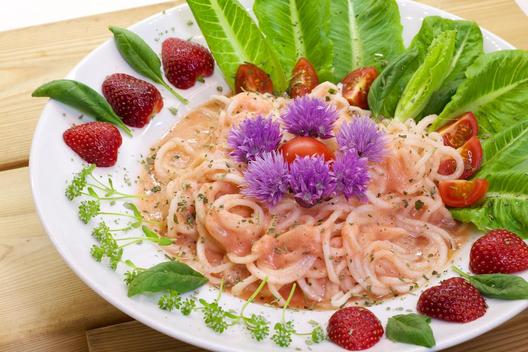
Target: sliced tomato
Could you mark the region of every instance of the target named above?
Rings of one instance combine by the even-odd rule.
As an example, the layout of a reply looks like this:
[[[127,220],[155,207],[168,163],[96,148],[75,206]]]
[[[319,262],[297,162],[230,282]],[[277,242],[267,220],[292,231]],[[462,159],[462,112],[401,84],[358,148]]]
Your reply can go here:
[[[261,93],[273,93],[273,85],[271,79],[267,73],[255,65],[253,64],[247,63],[239,66],[236,74],[235,81],[235,89],[236,93],[240,93],[246,91],[256,92]]]
[[[298,156],[302,157],[307,156],[318,155],[322,155],[326,161],[334,160],[334,155],[326,145],[320,141],[315,138],[311,137],[298,136],[288,141],[282,145],[279,149],[282,153],[285,159],[288,163],[292,163],[296,158]]]
[[[319,80],[315,69],[311,63],[305,58],[300,58],[297,63],[292,72],[292,77],[290,81],[290,96],[293,98],[305,95],[309,93],[319,84]]]
[[[376,68],[372,67],[366,67],[364,68],[360,68],[355,70],[350,73],[342,80],[343,86],[342,94],[348,101],[351,105],[359,107],[363,109],[368,109],[368,95],[370,87],[378,75]]]
[[[450,207],[462,208],[470,206],[476,203],[484,197],[489,187],[488,181],[484,179],[476,179],[471,181],[463,180],[459,180],[439,181],[439,192],[444,204]]]
[[[479,139],[477,136],[473,136],[460,148],[458,150],[462,157],[464,161],[464,170],[462,174],[459,178],[462,179],[467,179],[471,177],[479,170],[483,156],[483,152],[481,144]],[[449,175],[453,173],[456,169],[456,163],[454,159],[447,159],[442,161],[439,167],[439,173],[443,175]]]
[[[438,131],[443,137],[445,145],[450,146],[454,148],[460,148],[466,142],[471,138],[478,135],[478,123],[473,113],[469,112],[462,115],[456,120],[454,122],[443,127]]]

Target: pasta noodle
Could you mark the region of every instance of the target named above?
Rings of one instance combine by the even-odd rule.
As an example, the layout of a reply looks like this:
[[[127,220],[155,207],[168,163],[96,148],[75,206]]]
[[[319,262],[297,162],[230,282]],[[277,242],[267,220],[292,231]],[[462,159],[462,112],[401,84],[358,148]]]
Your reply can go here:
[[[180,258],[206,275],[214,285],[223,280],[235,296],[246,297],[263,279],[267,277],[267,292],[279,305],[284,304],[283,290],[296,282],[306,301],[317,307],[337,307],[352,303],[359,298],[379,299],[404,294],[423,284],[427,278],[444,269],[452,251],[457,248],[457,225],[442,202],[436,186],[436,181],[456,178],[463,173],[463,160],[455,149],[445,146],[440,135],[426,130],[437,116],[431,115],[419,122],[384,120],[377,125],[385,132],[388,154],[382,163],[369,163],[370,184],[364,202],[339,196],[304,209],[289,195],[273,208],[268,208],[256,200],[240,194],[245,166],[232,161],[226,143],[229,130],[246,118],[261,114],[277,119],[289,100],[255,93],[241,93],[230,98],[216,97],[190,114],[155,148],[142,182],[147,190],[157,184],[163,191],[150,193],[150,198],[142,205],[144,212],[166,224],[159,230],[177,241],[166,250],[169,255]],[[335,106],[339,114],[335,126],[336,132],[343,123],[370,112],[350,106],[341,94],[341,87],[325,81],[310,93]],[[456,160],[456,170],[450,176],[437,173],[440,162],[446,157]],[[334,138],[324,141],[329,146],[335,149],[336,142]]]

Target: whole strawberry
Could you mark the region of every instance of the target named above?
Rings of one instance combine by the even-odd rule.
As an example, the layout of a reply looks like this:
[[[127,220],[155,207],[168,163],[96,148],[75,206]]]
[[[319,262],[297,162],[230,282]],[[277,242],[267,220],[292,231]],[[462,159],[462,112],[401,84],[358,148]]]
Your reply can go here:
[[[117,128],[112,124],[105,122],[91,122],[74,126],[64,132],[63,137],[65,143],[83,159],[87,162],[94,164],[99,167],[106,167],[113,166],[116,162],[119,148],[122,142],[121,136]]]
[[[433,318],[453,322],[466,323],[477,319],[485,314],[487,307],[485,300],[477,289],[464,279],[459,277],[447,279],[443,281],[438,285],[425,290],[420,296],[417,305],[418,312]]]
[[[470,268],[473,273],[480,274],[503,273],[505,274],[518,272],[528,269],[528,246],[522,239],[512,232],[502,229],[497,229],[490,232],[476,241],[471,248],[470,257]]]
[[[208,49],[197,43],[177,38],[167,38],[162,45],[162,61],[166,77],[176,88],[185,89],[192,87],[199,78],[211,76],[214,70],[214,60]]]
[[[117,73],[111,75],[106,78],[102,85],[102,92],[106,99],[118,116],[122,118],[123,122],[129,126],[141,128],[148,124],[152,117],[162,109],[163,105],[163,101],[159,90],[153,85],[145,81],[123,73]]]
[[[372,347],[380,340],[384,333],[383,327],[375,315],[367,309],[360,307],[348,307],[336,311],[331,317],[328,324],[327,331],[328,338],[336,344],[344,348],[352,351],[363,350]]]

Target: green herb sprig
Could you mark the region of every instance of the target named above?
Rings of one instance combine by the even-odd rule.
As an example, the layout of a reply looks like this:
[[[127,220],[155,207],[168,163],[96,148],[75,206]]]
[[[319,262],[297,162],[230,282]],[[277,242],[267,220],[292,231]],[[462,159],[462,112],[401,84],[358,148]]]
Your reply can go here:
[[[528,282],[522,278],[518,276],[506,274],[492,274],[470,275],[464,272],[456,266],[451,269],[468,281],[479,290],[481,294],[487,297],[505,300],[515,300],[528,299]]]
[[[32,93],[32,97],[48,97],[75,108],[82,112],[95,118],[96,120],[110,123],[122,129],[127,135],[132,136],[132,132],[129,128],[113,110],[103,96],[90,87],[80,82],[73,80],[61,79],[63,80],[55,80],[44,84],[39,87]]]
[[[386,330],[387,337],[392,341],[422,346],[430,348],[436,344],[433,332],[430,326],[431,318],[421,315],[412,313],[408,314],[396,315],[388,319]]]
[[[71,200],[83,195],[99,200],[117,200],[131,198],[138,198],[141,196],[128,194],[118,191],[115,189],[111,178],[108,179],[106,184],[93,175],[96,166],[92,164],[86,166],[78,173],[74,177],[67,187],[65,193],[66,197]],[[103,194],[101,196],[96,190]]]
[[[190,102],[178,93],[169,85],[165,81],[161,73],[161,62],[158,56],[140,36],[126,29],[114,26],[110,26],[109,29],[114,35],[116,46],[123,58],[135,71],[161,85],[165,88],[179,100],[184,104],[188,104]]]

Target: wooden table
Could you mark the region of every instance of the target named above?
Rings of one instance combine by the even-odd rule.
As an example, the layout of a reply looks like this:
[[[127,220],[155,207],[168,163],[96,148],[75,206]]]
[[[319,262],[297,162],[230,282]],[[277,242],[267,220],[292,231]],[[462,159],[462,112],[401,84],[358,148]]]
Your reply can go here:
[[[110,37],[109,24],[127,26],[175,4],[169,3],[0,33],[0,289],[0,351],[114,351],[201,351],[196,348],[164,336],[136,322],[103,300],[75,276],[58,255],[45,233],[35,213],[28,181],[28,157],[33,131],[45,101],[30,98],[31,91],[40,84],[53,79],[62,78],[86,54]],[[477,22],[522,49],[528,49],[528,19],[512,0],[424,0],[424,2]],[[497,329],[449,351],[505,352],[528,351],[528,315],[527,311]]]

